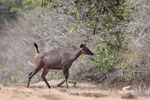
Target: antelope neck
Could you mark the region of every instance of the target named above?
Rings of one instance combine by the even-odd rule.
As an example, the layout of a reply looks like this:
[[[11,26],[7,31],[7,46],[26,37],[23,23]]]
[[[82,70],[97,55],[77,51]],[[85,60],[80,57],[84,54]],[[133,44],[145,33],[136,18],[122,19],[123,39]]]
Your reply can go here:
[[[73,58],[71,59],[74,61],[82,54],[82,50],[84,49],[81,48],[77,50],[72,53]]]

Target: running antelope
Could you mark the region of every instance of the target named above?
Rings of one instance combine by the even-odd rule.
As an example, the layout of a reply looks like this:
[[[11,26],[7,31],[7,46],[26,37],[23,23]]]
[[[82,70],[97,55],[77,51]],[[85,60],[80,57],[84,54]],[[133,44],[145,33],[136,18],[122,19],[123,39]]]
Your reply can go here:
[[[56,52],[58,53],[50,52],[46,52],[40,53],[38,47],[38,46],[35,42],[34,44],[36,51],[36,55],[34,57],[34,67],[33,71],[29,73],[29,75],[27,87],[29,87],[30,81],[33,76],[39,71],[42,69],[43,69],[43,72],[41,76],[43,80],[46,84],[49,87],[47,88],[51,88],[51,87],[47,81],[47,79],[45,77],[47,74],[49,70],[49,69],[53,69],[62,70],[65,77],[65,79],[56,86],[59,87],[65,82],[66,82],[67,89],[68,87],[68,83],[67,81],[69,77],[69,69],[74,61],[81,55],[83,54],[90,55],[94,55],[94,53],[87,48],[85,44],[81,44],[79,49],[78,49],[74,51],[68,52]]]

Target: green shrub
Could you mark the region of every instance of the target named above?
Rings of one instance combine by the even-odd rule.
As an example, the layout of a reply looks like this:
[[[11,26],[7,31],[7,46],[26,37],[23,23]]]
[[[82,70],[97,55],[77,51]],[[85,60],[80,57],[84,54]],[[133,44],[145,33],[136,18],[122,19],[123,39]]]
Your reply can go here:
[[[116,52],[118,51],[117,48],[113,47],[110,45],[100,45],[102,46],[98,46],[95,51],[97,53],[95,57],[94,55],[93,63],[98,67],[99,67],[104,70],[111,70],[112,69],[119,64],[122,58],[120,56],[120,52]]]

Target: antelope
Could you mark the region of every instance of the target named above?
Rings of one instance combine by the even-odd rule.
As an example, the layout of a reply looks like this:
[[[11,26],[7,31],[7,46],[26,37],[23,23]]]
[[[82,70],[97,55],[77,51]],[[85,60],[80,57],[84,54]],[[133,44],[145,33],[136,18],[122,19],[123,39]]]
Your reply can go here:
[[[62,70],[64,75],[65,79],[56,86],[59,87],[64,83],[66,82],[67,89],[68,87],[68,82],[69,74],[69,70],[74,61],[81,55],[83,54],[88,55],[94,55],[94,53],[87,48],[85,44],[81,44],[79,49],[75,50],[76,51],[66,52],[44,52],[40,53],[38,47],[38,46],[35,42],[34,44],[36,52],[36,53],[33,60],[34,62],[34,68],[29,74],[28,80],[27,87],[29,87],[30,81],[33,76],[42,69],[43,69],[42,75],[41,76],[43,80],[47,86],[48,88],[52,88],[51,87],[47,81],[47,79],[45,78],[50,68],[51,69],[58,70]]]

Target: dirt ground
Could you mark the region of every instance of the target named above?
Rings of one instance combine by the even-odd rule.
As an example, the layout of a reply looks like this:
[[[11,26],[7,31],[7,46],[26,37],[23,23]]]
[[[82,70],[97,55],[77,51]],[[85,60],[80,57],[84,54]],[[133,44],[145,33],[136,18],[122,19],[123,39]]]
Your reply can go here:
[[[145,92],[145,94],[141,94],[137,91],[133,90],[113,90],[109,89],[105,90],[98,86],[90,83],[79,83],[77,87],[73,87],[73,85],[71,84],[69,84],[69,89],[66,88],[65,85],[63,87],[57,88],[50,88],[52,89],[47,88],[45,84],[42,82],[35,84],[31,84],[30,88],[26,88],[26,86],[22,85],[23,86],[15,85],[0,85],[0,100],[123,100],[121,97],[122,94],[127,93],[132,93],[135,97],[129,100],[150,100],[150,92]],[[49,82],[49,83],[53,84],[56,82],[50,81]],[[124,100],[126,100],[125,98]]]

